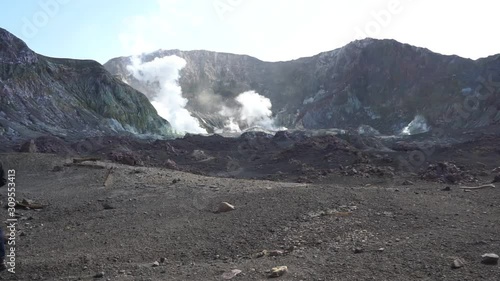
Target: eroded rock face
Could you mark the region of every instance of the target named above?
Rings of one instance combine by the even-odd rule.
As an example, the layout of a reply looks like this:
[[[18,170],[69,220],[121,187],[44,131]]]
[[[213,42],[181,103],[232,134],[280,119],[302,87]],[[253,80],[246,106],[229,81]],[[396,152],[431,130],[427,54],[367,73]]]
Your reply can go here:
[[[391,40],[366,39],[353,42],[341,48],[311,57],[284,62],[264,62],[248,56],[202,51],[160,50],[143,56],[142,61],[150,61],[157,57],[176,55],[186,60],[187,66],[182,70],[179,81],[185,97],[189,99],[187,107],[196,116],[214,127],[222,123],[216,102],[206,106],[206,96],[222,103],[245,91],[253,90],[271,99],[273,113],[282,126],[289,128],[319,129],[330,128],[356,129],[363,125],[383,134],[400,134],[418,115],[426,121],[429,128],[470,128],[500,123],[500,105],[498,80],[500,81],[500,55],[474,61],[454,56],[446,56]],[[123,57],[110,60],[105,65],[106,69],[150,97],[154,97],[154,88],[134,79],[127,70],[131,58]],[[474,103],[474,107],[467,106],[467,101]],[[481,89],[480,94],[474,89]]]
[[[20,150],[20,152],[29,153],[37,153],[38,151],[37,147],[34,140],[33,139],[29,141],[24,143],[21,147]]]
[[[131,166],[143,166],[144,164],[139,155],[133,152],[129,151],[113,151],[109,153],[108,158],[115,162]]]
[[[28,47],[24,42],[20,40],[10,33],[0,28],[0,64],[33,64],[38,62],[38,55],[28,48]]]
[[[446,162],[440,162],[436,164],[430,164],[425,171],[421,172],[421,178],[427,180],[436,180],[440,182],[447,183],[455,184],[464,183],[476,182],[476,178],[468,171],[463,168],[456,165],[452,163]]]
[[[35,138],[41,135],[52,135],[79,138],[77,137],[107,134],[142,134],[164,136],[171,136],[171,129],[169,123],[161,118],[145,96],[112,76],[96,61],[48,58],[37,54],[30,50],[26,44],[4,29],[0,29],[0,134],[9,139]]]

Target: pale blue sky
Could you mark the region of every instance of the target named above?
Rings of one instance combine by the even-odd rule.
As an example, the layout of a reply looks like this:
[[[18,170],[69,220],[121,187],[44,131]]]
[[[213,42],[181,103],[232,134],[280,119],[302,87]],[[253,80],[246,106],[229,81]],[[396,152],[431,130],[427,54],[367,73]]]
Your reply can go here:
[[[197,0],[37,0],[9,1],[0,1],[0,25],[25,41],[36,52],[49,56],[94,59],[102,63],[113,57],[160,49],[180,49],[185,50],[202,49],[251,55],[263,60],[273,61],[294,59],[337,48],[359,37],[391,38],[446,54],[456,54],[466,57],[477,58],[500,53],[500,39],[497,35],[499,3],[492,0],[461,1],[403,0]]]

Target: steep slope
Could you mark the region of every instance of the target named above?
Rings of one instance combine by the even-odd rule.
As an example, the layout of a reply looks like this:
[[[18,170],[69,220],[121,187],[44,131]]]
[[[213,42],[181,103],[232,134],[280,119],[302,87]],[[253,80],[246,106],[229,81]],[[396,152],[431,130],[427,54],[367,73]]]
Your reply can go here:
[[[48,58],[35,53],[22,41],[3,29],[0,29],[0,134],[3,138],[12,139],[32,137],[46,134],[70,137],[84,137],[103,134],[119,134],[126,133],[155,135],[167,137],[171,135],[171,128],[168,122],[157,115],[156,111],[144,95],[112,76],[96,61]]]
[[[454,56],[446,56],[391,40],[366,39],[353,42],[341,48],[311,57],[285,62],[264,62],[248,56],[202,51],[162,50],[141,56],[142,60],[148,62],[157,57],[176,55],[185,59],[188,65],[181,71],[179,82],[183,90],[183,94],[189,101],[187,108],[197,115],[217,114],[217,105],[207,106],[207,96],[215,95],[225,100],[233,98],[241,92],[254,90],[270,99],[273,105],[273,112],[281,124],[288,127],[323,128],[357,128],[362,125],[369,125],[383,133],[392,134],[401,132],[416,116],[421,115],[429,125],[459,129],[498,124],[500,120],[500,100],[497,86],[492,94],[478,94],[473,90],[482,84],[476,81],[482,77],[486,79],[492,75],[494,81],[498,81],[500,62],[497,56],[475,61]],[[131,57],[114,58],[105,64],[106,69],[135,88],[145,92],[151,99],[154,94],[152,86],[136,81],[127,69]],[[466,105],[475,103],[474,107]]]

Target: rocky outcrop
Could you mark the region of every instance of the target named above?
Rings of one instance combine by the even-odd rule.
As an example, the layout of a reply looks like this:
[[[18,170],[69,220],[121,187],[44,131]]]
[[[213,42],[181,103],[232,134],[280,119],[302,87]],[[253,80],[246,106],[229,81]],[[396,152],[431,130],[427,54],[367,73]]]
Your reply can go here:
[[[179,80],[184,96],[190,100],[187,107],[198,118],[217,124],[217,102],[207,102],[207,96],[216,95],[217,101],[231,99],[243,91],[254,90],[270,99],[273,105],[273,112],[280,124],[289,128],[306,128],[311,129],[330,128],[357,129],[360,125],[368,126],[383,134],[398,134],[417,116],[431,127],[463,129],[498,124],[500,120],[500,103],[498,82],[490,81],[500,81],[500,55],[474,61],[456,56],[446,56],[391,40],[365,39],[353,42],[341,48],[311,57],[284,62],[265,62],[249,56],[202,51],[161,50],[141,56],[143,61],[150,61],[157,57],[176,55],[185,59],[187,63]],[[135,88],[143,92],[150,98],[154,96],[154,85],[147,85],[134,79],[126,69],[130,62],[130,57],[119,57],[111,60],[105,64],[106,69]]]
[[[98,135],[127,134],[152,135],[160,137],[172,136],[170,124],[159,116],[154,108],[144,95],[111,75],[96,61],[49,58],[35,53],[22,41],[3,29],[0,30],[0,138],[10,140],[35,138],[41,135],[51,135],[75,138]]]

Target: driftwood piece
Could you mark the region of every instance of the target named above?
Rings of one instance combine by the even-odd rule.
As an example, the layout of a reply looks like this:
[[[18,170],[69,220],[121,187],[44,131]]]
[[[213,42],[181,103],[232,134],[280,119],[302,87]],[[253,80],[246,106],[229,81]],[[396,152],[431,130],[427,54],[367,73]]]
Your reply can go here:
[[[459,188],[462,189],[473,190],[487,188],[495,188],[495,185],[491,184],[484,184],[484,185],[473,187],[460,186]]]
[[[106,167],[102,165],[96,164],[92,164],[74,163],[66,163],[68,164],[64,164],[64,166],[72,166],[83,167],[93,169],[106,169]]]
[[[98,161],[102,160],[101,159],[97,157],[88,157],[84,158],[75,158],[73,159],[73,163],[76,164],[88,161],[94,161],[92,162]]]

